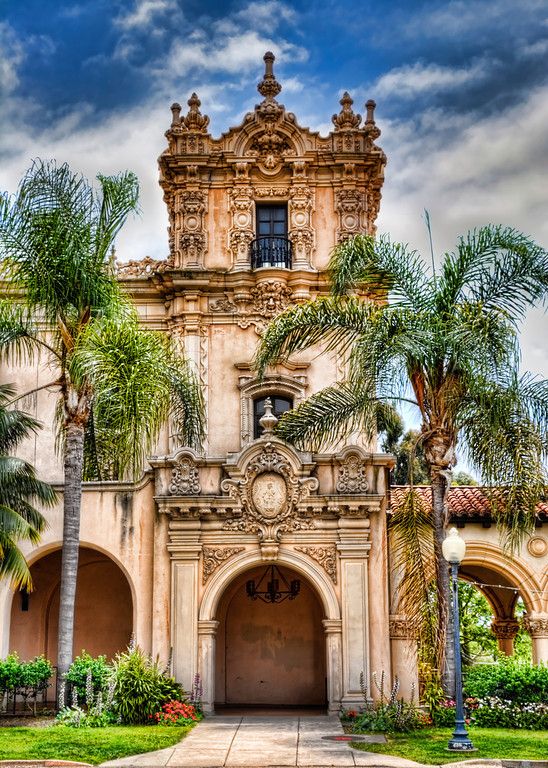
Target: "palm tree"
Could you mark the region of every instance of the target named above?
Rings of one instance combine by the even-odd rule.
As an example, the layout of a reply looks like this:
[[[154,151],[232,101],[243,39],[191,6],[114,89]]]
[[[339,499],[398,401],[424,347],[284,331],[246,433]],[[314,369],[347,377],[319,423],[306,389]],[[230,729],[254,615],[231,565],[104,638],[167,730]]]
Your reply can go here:
[[[417,495],[410,493],[392,519],[399,564],[404,567],[403,600],[416,616],[432,615],[431,576],[435,578],[436,623],[430,637],[438,649],[437,665],[443,662],[443,642],[447,635],[449,591],[448,569],[440,551],[447,521],[446,500],[458,445],[491,491],[493,513],[509,547],[516,547],[534,527],[536,505],[546,486],[545,458],[548,446],[548,382],[518,374],[519,352],[517,328],[528,308],[544,300],[548,289],[548,253],[524,235],[510,228],[487,226],[461,237],[455,251],[444,255],[440,269],[432,272],[418,254],[384,236],[377,241],[365,235],[346,240],[335,249],[330,264],[332,295],[287,310],[271,323],[260,343],[255,364],[262,375],[268,365],[322,341],[326,350],[338,349],[348,354],[349,364],[347,380],[319,392],[282,418],[277,428],[278,435],[300,447],[319,448],[360,428],[368,439],[375,438],[377,403],[405,403],[414,405],[421,423],[420,443],[431,480],[432,510],[424,509]],[[425,547],[429,529],[432,533],[430,548]],[[446,691],[452,681],[445,677]]]
[[[4,383],[0,387],[0,577],[9,577],[14,587],[30,591],[32,584],[29,568],[17,543],[26,540],[36,545],[46,525],[45,517],[32,505],[39,503],[45,506],[51,506],[56,500],[55,491],[50,485],[38,479],[32,466],[27,461],[8,455],[31,433],[38,429],[39,423],[26,413],[8,407],[10,400],[15,396],[15,388]]]
[[[120,291],[108,256],[115,237],[138,201],[138,181],[129,171],[113,178],[99,175],[99,191],[66,166],[36,161],[22,180],[14,198],[0,197],[0,252],[2,272],[11,293],[0,304],[0,348],[32,361],[38,352],[42,366],[54,374],[37,389],[58,390],[58,434],[64,461],[64,517],[59,620],[58,673],[64,675],[72,661],[75,593],[77,575],[83,466],[86,461],[86,476],[118,477],[131,470],[135,476],[141,470],[146,452],[151,451],[169,415],[182,440],[197,447],[203,435],[202,399],[199,387],[186,359],[164,335],[140,329],[136,314]]]

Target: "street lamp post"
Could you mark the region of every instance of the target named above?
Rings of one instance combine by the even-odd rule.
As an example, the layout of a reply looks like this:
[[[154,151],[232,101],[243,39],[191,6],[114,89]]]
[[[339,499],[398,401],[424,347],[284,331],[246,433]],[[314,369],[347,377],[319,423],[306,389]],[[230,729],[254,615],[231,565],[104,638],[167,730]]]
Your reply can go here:
[[[458,591],[458,568],[464,557],[466,548],[465,541],[460,537],[456,528],[451,528],[442,545],[443,558],[451,565],[451,576],[453,600],[454,657],[455,669],[455,701],[456,705],[455,722],[455,729],[451,739],[448,744],[448,749],[452,751],[471,751],[475,749],[469,737],[465,726],[462,683],[462,671],[460,641],[460,629]]]

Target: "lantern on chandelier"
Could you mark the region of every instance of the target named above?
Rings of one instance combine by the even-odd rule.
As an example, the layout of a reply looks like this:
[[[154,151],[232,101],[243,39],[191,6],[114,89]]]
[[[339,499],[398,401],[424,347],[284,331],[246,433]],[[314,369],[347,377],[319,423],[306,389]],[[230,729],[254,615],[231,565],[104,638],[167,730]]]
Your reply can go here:
[[[256,585],[253,579],[246,581],[246,593],[249,598],[253,600],[260,600],[266,603],[280,603],[287,599],[292,600],[296,598],[300,591],[300,580],[294,579],[289,582],[277,566],[273,564],[268,566]]]

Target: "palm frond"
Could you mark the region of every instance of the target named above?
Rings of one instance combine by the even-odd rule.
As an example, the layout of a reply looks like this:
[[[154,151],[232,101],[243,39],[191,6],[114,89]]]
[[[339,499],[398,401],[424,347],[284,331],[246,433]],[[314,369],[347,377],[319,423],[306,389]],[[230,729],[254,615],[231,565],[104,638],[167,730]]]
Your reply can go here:
[[[548,435],[547,403],[548,399],[548,382],[534,382],[528,377],[520,379],[514,374],[497,382],[477,380],[475,389],[470,388],[467,399],[462,405],[460,413],[461,432],[470,461],[481,475],[485,484],[493,488],[491,497],[494,516],[505,537],[507,545],[513,550],[518,548],[526,536],[533,531],[537,504],[544,494],[548,479],[543,459],[547,455]]]
[[[99,174],[97,178],[101,184],[102,196],[94,239],[95,243],[95,258],[97,267],[104,264],[116,236],[130,213],[138,211],[139,186],[137,176],[133,173],[127,171],[116,176],[106,176]]]
[[[424,502],[415,489],[411,488],[404,496],[400,504],[396,504],[393,500],[392,514],[389,520],[389,532],[393,557],[394,578],[399,604],[396,611],[405,615],[410,626],[421,640],[432,666],[438,667],[442,649],[437,629],[437,611],[432,610],[433,593],[432,588],[436,575],[434,553],[434,532],[431,509]]]
[[[324,446],[338,442],[358,429],[366,438],[372,439],[376,434],[378,426],[377,417],[381,419],[383,414],[377,409],[377,401],[372,387],[368,388],[364,381],[360,387],[354,382],[344,382],[328,387],[313,395],[294,409],[283,414],[275,430],[278,436],[304,450],[319,450]]]
[[[108,473],[120,478],[128,470],[137,475],[142,471],[146,456],[154,449],[160,429],[174,408],[178,421],[178,428],[185,439],[197,446],[203,434],[203,404],[197,383],[184,359],[178,356],[169,339],[163,334],[142,330],[135,316],[118,321],[102,319],[91,324],[82,338],[70,362],[69,370],[72,380],[80,385],[87,380],[93,393],[92,412],[96,458],[102,465],[110,467]]]
[[[514,229],[500,226],[486,226],[472,231],[460,239],[455,253],[446,255],[436,297],[436,304],[439,312],[450,312],[456,304],[468,299],[483,304],[486,311],[495,310],[506,311],[509,323],[522,319],[527,309],[545,298],[548,287],[548,252],[522,233]]]
[[[432,290],[424,262],[417,252],[408,250],[407,246],[400,243],[392,243],[389,237],[385,235],[376,240],[369,235],[357,235],[340,243],[334,250],[329,264],[332,292],[339,296],[357,288],[367,289],[382,298],[387,297],[389,303],[420,311],[429,305]]]
[[[261,377],[267,366],[281,360],[287,360],[292,353],[305,349],[323,341],[325,351],[336,349],[343,354],[368,326],[372,317],[380,312],[377,306],[353,297],[344,298],[331,297],[323,298],[290,308],[278,316],[271,322],[261,340],[254,363]]]

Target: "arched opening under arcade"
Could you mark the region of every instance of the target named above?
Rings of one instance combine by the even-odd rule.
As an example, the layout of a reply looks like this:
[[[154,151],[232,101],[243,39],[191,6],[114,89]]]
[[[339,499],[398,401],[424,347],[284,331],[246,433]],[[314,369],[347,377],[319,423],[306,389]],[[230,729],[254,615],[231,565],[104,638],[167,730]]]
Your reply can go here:
[[[133,628],[133,601],[129,582],[122,570],[110,557],[94,549],[81,547],[79,553],[78,577],[76,597],[73,653],[77,656],[83,649],[93,656],[104,654],[110,658],[128,645]],[[55,666],[57,657],[59,598],[61,567],[61,549],[56,549],[38,558],[30,567],[34,588],[31,594],[15,593],[12,601],[9,644],[10,651],[17,651],[21,658],[28,659],[43,653]]]
[[[218,605],[216,618],[219,623],[217,632],[215,676],[216,706],[230,706],[325,707],[327,703],[326,643],[323,623],[324,611],[315,589],[307,578],[285,565],[279,565],[281,573],[288,583],[297,578],[301,584],[297,598],[276,603],[249,598],[245,584],[252,579],[258,585],[268,565],[263,563],[237,575],[224,591]]]

